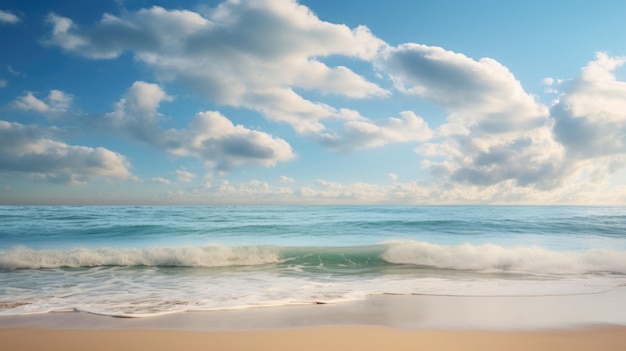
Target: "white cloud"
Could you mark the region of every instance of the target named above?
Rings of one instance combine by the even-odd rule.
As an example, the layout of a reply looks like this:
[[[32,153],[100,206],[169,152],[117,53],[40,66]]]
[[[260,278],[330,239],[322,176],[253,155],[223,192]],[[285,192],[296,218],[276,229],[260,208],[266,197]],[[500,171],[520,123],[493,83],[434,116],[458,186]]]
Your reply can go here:
[[[51,90],[47,98],[48,103],[50,111],[59,112],[63,112],[68,110],[71,105],[73,99],[72,96],[67,94],[62,91],[58,90]]]
[[[506,67],[491,58],[475,59],[437,47],[415,44],[404,44],[397,47],[388,47],[375,63],[381,71],[388,74],[401,92],[430,100],[448,111],[446,122],[439,127],[435,138],[415,150],[424,156],[435,160],[425,160],[424,165],[432,171],[435,177],[472,185],[487,186],[509,181],[522,187],[531,186],[539,188],[548,188],[558,186],[564,173],[563,148],[552,138],[548,108],[536,101],[533,96],[525,92],[520,83]]]
[[[168,179],[160,177],[154,177],[147,180],[150,181],[148,182],[159,184],[167,185],[171,184],[171,181]]]
[[[18,98],[13,102],[13,106],[18,109],[25,110],[30,110],[38,112],[43,113],[47,112],[49,110],[49,106],[43,101],[35,97],[32,92],[28,92],[22,96]]]
[[[235,125],[227,118],[218,112],[210,111],[196,113],[186,129],[163,129],[159,124],[162,117],[158,112],[159,103],[170,98],[159,85],[142,82],[135,82],[122,99],[115,106],[115,111],[106,116],[113,128],[124,133],[130,137],[177,156],[194,157],[204,161],[205,165],[212,171],[227,171],[235,167],[249,164],[265,166],[273,166],[279,162],[287,161],[295,157],[290,145],[283,139],[276,138],[264,132],[248,129],[241,125]]]
[[[283,183],[293,183],[296,181],[293,178],[285,176],[280,176],[280,182]]]
[[[15,24],[20,22],[20,18],[14,14],[10,12],[2,10],[0,10],[0,23],[9,24]]]
[[[398,180],[399,176],[397,174],[393,173],[389,172],[391,173],[388,173],[389,178],[394,182],[396,182]]]
[[[78,184],[85,183],[89,178],[98,177],[126,179],[131,175],[129,169],[130,165],[124,156],[104,148],[95,148],[70,145],[51,139],[51,135],[55,131],[35,126],[30,126],[12,122],[0,121],[0,172],[21,174],[31,178],[60,183]]]
[[[617,80],[613,71],[625,63],[626,58],[600,54],[582,70],[580,77],[570,82],[547,76],[542,82],[547,92],[560,94],[551,109],[529,94],[509,69],[492,58],[476,59],[438,47],[409,43],[391,48],[363,27],[352,28],[319,20],[311,11],[291,0],[229,0],[207,11],[167,10],[160,7],[124,12],[119,15],[105,14],[98,23],[80,25],[53,13],[47,17],[52,29],[46,43],[92,59],[113,59],[127,52],[144,65],[163,83],[176,82],[215,103],[254,110],[271,120],[287,123],[300,133],[332,149],[344,151],[377,147],[394,142],[424,143],[414,148],[423,158],[422,165],[432,171],[433,183],[398,183],[396,174],[389,174],[394,184],[383,186],[361,183],[341,184],[323,180],[296,190],[285,187],[271,187],[261,180],[239,185],[224,183],[209,188],[214,196],[244,194],[260,197],[279,194],[317,200],[385,202],[389,200],[459,202],[524,202],[533,203],[575,201],[577,194],[592,202],[600,199],[579,188],[585,186],[602,192],[608,176],[626,168],[626,83]],[[158,85],[137,81],[107,118],[111,126],[131,137],[173,155],[201,159],[210,172],[221,173],[242,165],[271,166],[296,157],[285,140],[234,123],[216,110],[196,113],[184,129],[163,129],[158,105],[173,99]],[[311,98],[331,94],[353,99],[389,96],[390,92],[344,66],[332,66],[324,59],[339,56],[373,63],[381,78],[389,78],[398,92],[439,105],[448,115],[436,129],[410,111],[401,112],[399,117],[370,119],[353,110],[338,108]],[[55,97],[38,98],[29,92],[14,102],[14,106],[44,112],[56,102]],[[289,184],[289,177],[280,177],[281,185]]]
[[[70,108],[73,98],[72,96],[59,90],[50,90],[49,95],[42,100],[34,96],[33,92],[27,92],[13,101],[12,106],[17,109],[28,111],[33,111],[45,114],[55,114],[65,112]]]
[[[587,169],[592,163],[601,173],[606,174],[612,173],[623,168],[626,162],[626,82],[618,81],[612,72],[626,62],[626,57],[610,57],[604,53],[598,53],[595,60],[591,62],[581,70],[581,76],[570,83],[550,111],[555,121],[554,134],[557,140],[566,147],[568,159],[572,162],[581,161],[580,166],[584,164]],[[581,162],[594,160],[597,162]]]
[[[236,125],[218,112],[208,111],[197,114],[190,124],[189,129],[183,132],[184,138],[189,140],[190,144],[183,145],[183,148],[175,151],[198,157],[207,161],[219,170],[227,170],[245,164],[256,164],[264,166],[273,166],[279,162],[287,161],[295,157],[290,146],[285,140],[277,138],[263,132],[248,129],[240,125]]]
[[[388,92],[343,66],[330,67],[319,60],[325,56],[338,55],[352,57],[363,60],[370,60],[384,43],[363,27],[354,28],[322,21],[307,8],[291,0],[265,0],[243,1],[229,0],[203,13],[184,10],[167,10],[157,6],[116,16],[105,14],[99,22],[83,29],[74,24],[72,20],[52,14],[47,17],[52,29],[47,43],[90,58],[115,58],[125,51],[133,53],[137,59],[151,68],[162,81],[177,81],[214,102],[260,111],[267,119],[289,123],[299,132],[320,132],[323,128],[321,120],[336,116],[337,110],[321,103],[305,99],[296,89],[315,90],[327,94],[336,94],[354,98],[385,96]]]
[[[4,79],[0,79],[0,88],[4,88],[8,85],[8,81]]]
[[[163,138],[164,131],[159,126],[162,116],[158,111],[161,101],[171,101],[174,97],[168,96],[160,86],[140,81],[137,81],[129,88],[124,96],[115,105],[115,110],[106,116],[108,123],[121,132],[136,140],[149,144],[159,145],[167,142]]]
[[[333,149],[345,151],[356,149],[368,148],[381,146],[393,142],[421,142],[427,140],[432,137],[433,133],[426,122],[422,118],[417,116],[412,111],[404,111],[400,113],[400,118],[394,117],[379,121],[370,120],[357,114],[343,125],[343,129],[337,132],[326,131],[320,134],[318,140],[324,145]]]
[[[507,68],[495,60],[488,58],[474,60],[462,54],[436,47],[410,43],[385,49],[377,61],[377,66],[391,77],[398,89],[407,94],[423,97],[441,106],[450,112],[448,122],[472,127],[477,131],[492,134],[500,134],[529,129],[544,124],[547,114],[547,108],[536,101],[533,96],[525,92],[520,83]]]
[[[528,187],[520,187],[512,180],[504,181],[497,184],[485,186],[455,183],[443,183],[419,181],[398,182],[382,185],[363,182],[342,183],[321,179],[313,183],[297,188],[283,187],[272,187],[267,183],[256,180],[237,184],[225,182],[219,187],[207,192],[189,192],[181,195],[189,201],[200,201],[236,203],[286,203],[309,204],[480,204],[505,204],[509,203],[530,204],[560,204],[564,203],[585,204],[621,204],[626,198],[626,186],[622,186],[617,189],[606,184],[588,184],[584,181],[572,183],[566,186],[540,192]]]
[[[167,95],[163,89],[159,85],[147,83],[142,81],[136,81],[128,90],[125,96],[118,104],[120,109],[122,109],[139,118],[148,119],[141,121],[150,123],[154,119],[155,119],[158,113],[157,111],[162,101],[172,101],[173,97]]]
[[[195,178],[196,174],[183,170],[176,170],[175,173],[179,182],[188,183],[192,182]]]
[[[545,115],[539,113],[547,109],[536,102],[518,86],[517,81],[502,80],[500,90],[486,71],[474,76],[480,70],[475,67],[471,73],[459,75],[470,82],[457,82],[458,87],[466,86],[473,100],[448,104],[447,98],[440,98],[438,89],[431,89],[429,79],[437,86],[447,86],[444,82],[447,73],[440,79],[432,77],[420,82],[419,95],[431,99],[450,111],[447,122],[439,127],[437,137],[415,149],[427,159],[423,163],[437,179],[485,188],[503,185],[512,194],[526,188],[543,191],[567,188],[568,184],[577,183],[576,179],[585,179],[588,184],[606,182],[608,176],[622,170],[626,165],[626,83],[617,80],[612,71],[626,62],[626,58],[613,57],[600,52],[595,59],[581,70],[581,76],[570,82],[555,80],[546,83],[558,84],[564,87],[556,103]],[[469,62],[467,57],[444,53],[436,49],[437,68],[427,74],[434,75],[441,67],[451,66],[451,72],[462,72],[468,68],[481,64],[484,60]],[[493,128],[492,116],[501,116],[499,124],[510,123],[513,128],[503,127]],[[400,74],[395,79],[407,84],[413,76]],[[463,96],[462,92],[455,91],[451,86],[450,96]],[[500,99],[496,105],[489,105],[494,95]],[[421,47],[416,52],[431,52],[427,48]],[[451,60],[443,65],[440,61],[447,57]],[[473,115],[465,118],[467,111],[473,111]],[[414,65],[409,70],[420,72]],[[416,59],[412,62],[418,65],[421,61]]]

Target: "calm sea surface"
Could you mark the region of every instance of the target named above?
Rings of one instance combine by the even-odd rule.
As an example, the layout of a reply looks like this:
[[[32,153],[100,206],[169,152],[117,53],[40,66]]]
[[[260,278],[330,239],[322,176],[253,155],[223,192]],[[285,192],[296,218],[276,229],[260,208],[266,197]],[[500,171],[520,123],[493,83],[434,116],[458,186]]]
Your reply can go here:
[[[626,207],[496,206],[430,206],[426,207],[362,206],[224,206],[162,207],[92,206],[78,207],[0,206],[0,315],[15,315],[77,310],[106,315],[144,317],[167,313],[360,300],[375,294],[416,294],[482,296],[520,296],[602,293],[626,285]]]

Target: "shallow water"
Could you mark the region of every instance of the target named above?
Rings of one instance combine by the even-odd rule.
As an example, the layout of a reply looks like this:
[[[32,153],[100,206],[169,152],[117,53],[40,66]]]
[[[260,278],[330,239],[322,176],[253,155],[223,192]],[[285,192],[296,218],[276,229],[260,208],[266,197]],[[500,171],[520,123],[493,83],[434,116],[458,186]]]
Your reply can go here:
[[[114,316],[146,317],[175,312],[235,309],[264,306],[359,301],[371,296],[385,294],[410,295],[418,294],[464,296],[534,296],[603,293],[626,285],[626,215],[623,207],[443,206],[416,207],[372,206],[261,206],[129,207],[123,206],[33,207],[0,207],[0,316],[75,310]]]

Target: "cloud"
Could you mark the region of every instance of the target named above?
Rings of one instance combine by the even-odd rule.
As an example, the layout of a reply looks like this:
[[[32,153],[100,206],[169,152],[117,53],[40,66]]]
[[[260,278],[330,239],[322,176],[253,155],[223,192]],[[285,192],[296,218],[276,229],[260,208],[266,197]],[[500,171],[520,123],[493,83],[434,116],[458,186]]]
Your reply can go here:
[[[154,177],[147,180],[152,183],[159,184],[167,185],[171,184],[171,181],[168,179],[160,177]]]
[[[410,72],[395,72],[394,79],[407,94],[415,94],[439,104],[449,111],[446,122],[437,129],[436,137],[415,149],[427,159],[422,164],[431,170],[436,180],[449,184],[458,183],[485,188],[509,183],[508,191],[513,192],[513,186],[545,191],[564,187],[583,178],[589,183],[605,183],[608,176],[626,168],[626,83],[617,80],[612,72],[626,62],[626,58],[609,56],[599,52],[595,59],[582,69],[580,77],[569,82],[554,79],[544,82],[565,87],[555,104],[549,109],[539,104],[528,94],[523,91],[512,75],[502,74],[498,79],[492,78],[488,70],[479,68],[485,60],[474,61],[464,56],[425,47],[404,46],[402,52],[403,58],[406,50],[411,51],[410,58],[421,55],[427,56],[427,60],[435,60],[437,68],[425,74],[427,78],[419,81],[421,59],[413,59],[414,66],[404,68]],[[446,83],[447,71],[438,79],[434,76],[446,66],[457,75]],[[470,100],[463,98],[465,89],[469,90]],[[488,61],[487,67],[498,67],[497,63]],[[491,103],[494,96],[499,100],[495,105]],[[462,100],[450,102],[450,96]],[[493,122],[494,116],[499,116],[500,122]],[[448,96],[440,96],[448,89]],[[427,67],[435,65],[432,61]],[[411,82],[416,86],[407,86]]]
[[[604,182],[609,175],[626,168],[626,82],[617,80],[612,72],[626,62],[626,57],[611,57],[604,53],[597,53],[595,59],[582,69],[580,77],[570,82],[560,96],[559,101],[551,108],[551,114],[554,119],[554,138],[565,147],[570,167],[572,173],[585,174],[590,181],[597,182]]]
[[[0,88],[4,88],[8,85],[8,81],[4,79],[0,79]]]
[[[216,7],[203,12],[184,10],[167,10],[158,6],[133,12],[126,12],[119,16],[106,14],[96,24],[80,27],[70,19],[53,14],[48,15],[48,21],[52,29],[45,42],[76,54],[95,59],[113,59],[125,52],[131,52],[136,59],[152,69],[160,80],[179,82],[215,103],[251,109],[260,112],[268,119],[288,123],[300,133],[318,132],[324,129],[321,120],[337,116],[338,110],[322,103],[308,100],[295,90],[315,91],[355,98],[386,96],[388,92],[344,66],[329,66],[320,60],[329,56],[344,56],[362,60],[371,60],[384,43],[364,27],[351,28],[322,21],[307,8],[291,0],[265,0],[243,1],[228,0]]]
[[[58,183],[81,184],[93,177],[100,177],[125,179],[130,176],[130,165],[124,156],[104,148],[97,148],[69,145],[51,138],[55,132],[53,129],[24,125],[14,122],[0,121],[0,172],[21,174],[31,178]]]
[[[436,47],[410,43],[385,49],[376,61],[378,69],[389,75],[397,89],[404,93],[426,99],[440,106],[448,112],[446,119],[429,142],[418,147],[416,151],[428,159],[422,164],[431,170],[436,179],[481,186],[488,186],[509,181],[523,187],[549,188],[559,186],[564,172],[564,151],[561,145],[553,140],[548,108],[535,100],[533,96],[524,91],[520,83],[507,68],[495,60],[488,58],[475,60],[464,55]]]
[[[509,203],[530,204],[560,204],[564,203],[583,204],[620,204],[626,200],[626,186],[615,187],[607,184],[589,184],[583,180],[572,182],[562,187],[544,191],[538,191],[529,187],[520,187],[513,181],[506,181],[487,186],[456,183],[440,184],[422,181],[393,182],[385,185],[362,182],[342,183],[325,179],[319,179],[311,183],[296,187],[284,184],[275,185],[256,179],[247,181],[235,182],[225,180],[213,187],[200,186],[167,192],[168,203],[193,204],[405,204],[505,204]]]
[[[183,170],[176,170],[175,173],[179,182],[188,183],[192,182],[195,178],[196,174]]]
[[[580,77],[572,82],[552,108],[551,113],[556,122],[554,132],[557,140],[565,146],[570,157],[581,159],[622,154],[626,152],[626,82],[618,81],[612,72],[626,62],[626,57],[610,57],[604,53],[597,53],[596,59],[583,68]]]
[[[34,96],[33,92],[27,92],[12,102],[12,106],[17,109],[27,111],[33,111],[45,114],[55,114],[65,112],[70,108],[73,98],[72,96],[59,90],[50,90],[49,95],[42,100]]]
[[[280,182],[283,183],[293,183],[296,181],[293,178],[285,176],[280,176]]]
[[[361,116],[357,113],[352,112],[353,117],[349,121],[344,123],[342,130],[335,132],[330,131],[319,134],[318,140],[322,144],[333,149],[344,151],[367,148],[378,147],[393,142],[419,142],[427,140],[433,135],[432,131],[424,120],[410,111],[403,111],[400,118],[394,117],[379,121],[370,120]]]
[[[287,161],[295,157],[290,145],[283,139],[276,138],[264,132],[248,129],[241,125],[235,125],[227,118],[218,112],[208,111],[198,113],[192,118],[187,129],[164,129],[159,124],[162,118],[158,111],[160,102],[173,99],[158,85],[144,82],[135,82],[125,95],[115,106],[115,111],[106,116],[108,123],[111,127],[135,140],[140,141],[173,155],[199,158],[212,171],[228,171],[235,167],[249,164],[265,166],[273,166],[279,162]]]
[[[158,125],[163,117],[158,111],[161,102],[174,100],[172,96],[167,95],[161,87],[155,84],[137,81],[127,90],[125,94],[119,101],[115,103],[114,111],[106,115],[107,121],[115,130],[119,131],[133,139],[152,145],[168,144],[164,137],[165,131]]]
[[[609,176],[626,168],[626,83],[616,79],[614,72],[626,59],[601,53],[581,71],[580,77],[570,81],[549,77],[542,80],[546,92],[558,94],[551,108],[536,100],[505,65],[491,58],[474,58],[439,47],[410,43],[390,47],[363,26],[353,27],[321,21],[313,12],[291,0],[228,0],[213,8],[199,7],[194,10],[168,10],[157,6],[116,15],[105,14],[95,23],[79,23],[52,13],[46,18],[51,30],[44,42],[70,53],[92,59],[114,59],[126,53],[145,66],[161,84],[176,83],[216,104],[254,110],[269,120],[286,123],[299,133],[333,150],[348,151],[378,147],[394,142],[420,143],[414,149],[422,158],[422,166],[430,170],[434,179],[428,186],[401,184],[390,174],[394,184],[386,189],[363,183],[345,184],[323,181],[290,192],[311,199],[376,199],[381,202],[403,186],[440,201],[556,201],[575,197],[575,186],[600,189]],[[174,156],[198,158],[212,172],[220,173],[244,165],[272,166],[296,157],[287,141],[233,122],[218,111],[204,111],[190,117],[186,127],[165,129],[159,105],[174,99],[159,85],[137,81],[106,117],[108,127]],[[387,118],[367,118],[356,111],[327,104],[335,98],[318,101],[315,97],[337,95],[343,99],[385,98],[392,93],[345,66],[329,64],[337,61],[372,64],[379,77],[393,83],[394,92],[434,103],[446,112],[445,120],[427,122],[409,110]],[[53,99],[25,93],[13,105],[40,112],[52,109]],[[241,185],[225,184],[211,187],[211,192],[264,194],[265,182]],[[269,193],[283,193],[283,187],[269,188]]]
[[[248,129],[240,125],[236,125],[218,112],[208,111],[197,114],[190,124],[189,129],[182,134],[190,137],[191,144],[183,145],[182,152],[201,158],[214,165],[216,169],[224,171],[243,164],[256,164],[264,166],[273,166],[277,163],[290,160],[295,157],[290,145],[283,139],[276,138],[266,133]]]
[[[0,10],[0,23],[5,24],[15,24],[20,22],[20,18],[14,14],[10,12],[2,10]]]
[[[520,83],[508,69],[494,59],[486,58],[474,60],[462,54],[449,51],[438,47],[409,43],[394,47],[389,47],[382,52],[376,63],[378,68],[389,75],[394,82],[397,89],[407,94],[419,96],[429,100],[449,111],[448,122],[472,127],[477,133],[501,134],[536,127],[544,124],[547,114],[547,108],[536,101],[533,96],[525,92]]]

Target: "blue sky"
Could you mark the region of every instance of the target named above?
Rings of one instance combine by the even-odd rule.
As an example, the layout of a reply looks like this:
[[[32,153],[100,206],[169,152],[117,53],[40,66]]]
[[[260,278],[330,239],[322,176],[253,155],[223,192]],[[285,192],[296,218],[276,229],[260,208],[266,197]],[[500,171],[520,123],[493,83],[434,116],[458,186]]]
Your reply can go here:
[[[172,1],[127,0],[90,2],[78,1],[35,2],[5,0],[0,5],[0,204],[469,204],[626,204],[626,69],[626,4],[622,1],[414,1],[294,1],[290,0]]]

